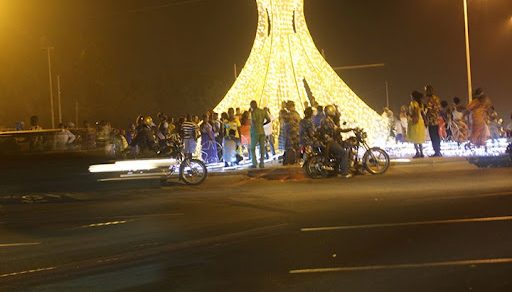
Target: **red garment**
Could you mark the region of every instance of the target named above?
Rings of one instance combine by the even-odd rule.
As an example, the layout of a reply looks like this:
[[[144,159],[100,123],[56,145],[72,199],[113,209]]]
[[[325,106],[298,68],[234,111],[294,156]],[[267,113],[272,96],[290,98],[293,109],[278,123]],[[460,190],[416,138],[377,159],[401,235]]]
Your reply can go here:
[[[241,135],[241,144],[244,145],[251,145],[250,125],[242,125],[240,129]]]
[[[439,131],[439,135],[442,140],[445,140],[447,137],[446,123],[442,117],[440,116],[438,119]]]
[[[492,104],[489,98],[475,99],[468,105],[468,109],[472,114],[472,122],[470,140],[472,144],[479,146],[486,146],[486,141],[490,136],[489,128],[487,124],[488,116],[488,112]]]

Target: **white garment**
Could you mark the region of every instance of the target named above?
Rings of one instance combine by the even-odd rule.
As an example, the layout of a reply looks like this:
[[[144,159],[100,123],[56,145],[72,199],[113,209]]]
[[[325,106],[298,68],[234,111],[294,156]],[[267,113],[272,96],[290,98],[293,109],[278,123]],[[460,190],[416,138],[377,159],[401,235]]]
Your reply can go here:
[[[75,141],[76,137],[76,136],[67,129],[61,129],[61,131],[57,133],[56,134],[54,138],[55,138],[55,143],[56,149],[60,150],[64,150],[68,148],[66,147],[71,144]]]
[[[464,116],[463,112],[462,112],[455,110],[452,112],[453,120],[463,120]]]
[[[405,135],[404,130],[404,128],[401,121],[397,119],[396,121],[395,119],[395,124],[394,126],[396,135]]]
[[[269,112],[270,121],[271,122],[263,126],[264,127],[264,131],[266,136],[271,136],[273,133],[273,123],[274,119],[272,115]]]
[[[408,121],[407,117],[401,117],[400,120],[400,122],[405,132],[406,132],[408,127]],[[407,133],[404,133],[404,134],[405,135]]]
[[[512,121],[511,121],[505,126],[505,130],[508,131],[512,131]]]

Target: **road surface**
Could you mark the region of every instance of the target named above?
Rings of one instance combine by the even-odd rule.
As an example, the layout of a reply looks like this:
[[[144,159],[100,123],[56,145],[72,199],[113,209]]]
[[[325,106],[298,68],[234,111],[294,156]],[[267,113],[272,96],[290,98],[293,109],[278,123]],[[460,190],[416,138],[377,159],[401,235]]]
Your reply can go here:
[[[46,158],[8,160],[0,173],[3,177],[0,197],[0,291],[15,291],[512,291],[512,168],[478,169],[463,160],[431,159],[412,164],[396,165],[383,177],[360,176],[348,179],[309,180],[296,168],[281,168],[212,176],[200,187],[190,187],[175,183],[163,186],[157,181],[120,182],[98,183],[86,170],[91,158]]]

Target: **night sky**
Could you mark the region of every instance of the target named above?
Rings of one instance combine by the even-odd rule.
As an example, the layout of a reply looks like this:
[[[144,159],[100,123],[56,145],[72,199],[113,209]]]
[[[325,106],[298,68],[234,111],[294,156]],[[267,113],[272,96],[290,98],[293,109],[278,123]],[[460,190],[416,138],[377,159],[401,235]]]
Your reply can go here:
[[[17,120],[28,121],[29,115],[38,114],[44,126],[50,126],[47,56],[42,47],[53,45],[53,73],[61,75],[64,120],[75,120],[75,101],[79,106],[79,119],[97,120],[104,119],[113,121],[117,126],[124,127],[140,113],[167,112],[177,116],[189,112],[198,114],[217,105],[234,81],[233,64],[241,68],[248,56],[254,39],[257,21],[256,0],[0,0],[0,125],[12,127]],[[334,67],[359,64],[386,63],[386,68],[339,71],[341,76],[363,100],[380,112],[385,104],[385,80],[390,84],[392,108],[396,111],[399,106],[408,102],[410,92],[431,82],[442,99],[450,99],[454,96],[466,98],[465,54],[462,0],[305,0],[306,16],[310,31],[319,49],[324,49],[329,63]],[[504,115],[512,112],[512,84],[510,80],[512,64],[512,0],[469,0],[474,85],[485,89],[494,102],[498,111]]]

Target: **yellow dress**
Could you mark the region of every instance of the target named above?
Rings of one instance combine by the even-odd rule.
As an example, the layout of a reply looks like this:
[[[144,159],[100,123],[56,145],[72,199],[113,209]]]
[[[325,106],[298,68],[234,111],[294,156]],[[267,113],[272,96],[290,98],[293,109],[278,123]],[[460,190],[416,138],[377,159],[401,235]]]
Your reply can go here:
[[[426,140],[426,133],[425,124],[421,113],[421,109],[419,103],[415,101],[412,101],[409,106],[409,118],[408,123],[407,140],[412,143],[417,144],[423,144]],[[413,117],[418,117],[417,123],[413,123]]]

